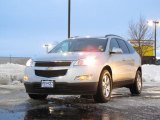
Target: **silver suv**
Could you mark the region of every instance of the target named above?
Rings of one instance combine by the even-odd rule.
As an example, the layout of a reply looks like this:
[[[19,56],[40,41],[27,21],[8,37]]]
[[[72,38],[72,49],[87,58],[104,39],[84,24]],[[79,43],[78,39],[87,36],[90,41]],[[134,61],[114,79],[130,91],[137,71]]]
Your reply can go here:
[[[27,92],[30,98],[35,99],[45,99],[48,95],[63,94],[93,95],[94,100],[97,102],[106,102],[110,100],[111,96],[111,92],[113,88],[121,87],[125,87],[129,88],[132,94],[140,94],[142,89],[142,78],[141,61],[140,57],[130,44],[121,37],[114,35],[107,35],[104,37],[98,37],[74,38],[63,41],[54,48],[45,56],[40,57],[29,60],[26,65],[24,80],[24,84]]]

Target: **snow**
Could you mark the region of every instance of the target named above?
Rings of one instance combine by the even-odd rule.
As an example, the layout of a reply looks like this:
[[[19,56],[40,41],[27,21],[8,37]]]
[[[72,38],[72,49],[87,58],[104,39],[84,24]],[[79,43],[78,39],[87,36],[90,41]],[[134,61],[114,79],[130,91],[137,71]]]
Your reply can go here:
[[[16,64],[10,63],[6,63],[8,64],[0,64],[0,84],[3,85],[13,84],[17,84],[21,82],[22,82],[24,73],[25,66],[23,65]]]
[[[149,65],[142,65],[142,78],[144,82],[160,82],[160,65],[151,65],[147,64]]]
[[[7,84],[11,85],[21,83],[23,79],[24,72],[25,66],[23,65],[16,64],[10,63],[12,64],[9,63],[5,64],[0,64],[0,84],[3,85],[9,85]],[[145,83],[152,82],[160,82],[160,66],[158,65],[143,65],[142,68],[142,76],[143,80]]]

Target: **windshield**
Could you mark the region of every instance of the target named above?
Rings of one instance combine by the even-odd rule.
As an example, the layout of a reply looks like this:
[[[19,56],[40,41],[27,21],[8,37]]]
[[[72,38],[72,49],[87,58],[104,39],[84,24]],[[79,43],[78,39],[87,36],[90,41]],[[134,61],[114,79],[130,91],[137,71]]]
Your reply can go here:
[[[59,44],[54,48],[49,52],[51,53],[67,52],[104,52],[106,48],[107,42],[109,40],[105,39],[91,38],[84,38],[86,39],[82,39],[66,40],[64,41]]]

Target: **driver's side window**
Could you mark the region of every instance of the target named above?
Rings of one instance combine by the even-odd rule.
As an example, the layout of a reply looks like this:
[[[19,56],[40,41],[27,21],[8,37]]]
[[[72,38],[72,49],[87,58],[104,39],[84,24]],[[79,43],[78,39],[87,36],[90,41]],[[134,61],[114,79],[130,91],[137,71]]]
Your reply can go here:
[[[65,43],[61,46],[62,53],[63,52],[67,52],[68,50],[68,42],[67,42]]]
[[[69,42],[65,41],[66,42],[62,42],[54,51],[58,53],[59,52],[67,52],[69,47]]]
[[[110,42],[110,51],[114,48],[120,48],[116,39],[114,38],[112,38]]]

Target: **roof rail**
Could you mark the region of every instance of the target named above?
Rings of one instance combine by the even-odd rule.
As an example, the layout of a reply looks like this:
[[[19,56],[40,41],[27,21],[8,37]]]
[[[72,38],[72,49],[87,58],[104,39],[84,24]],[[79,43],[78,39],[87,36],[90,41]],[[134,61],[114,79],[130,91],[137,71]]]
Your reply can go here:
[[[75,39],[80,37],[78,36],[71,36],[71,37],[67,39]]]
[[[116,35],[112,34],[108,34],[104,36],[106,37],[113,36],[122,38],[123,37]]]

